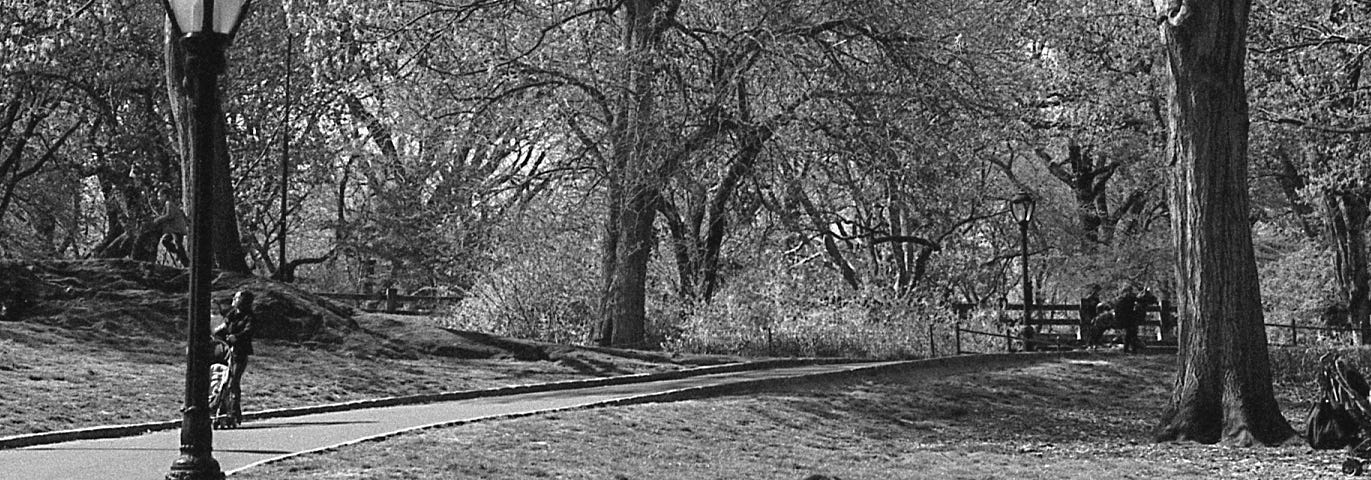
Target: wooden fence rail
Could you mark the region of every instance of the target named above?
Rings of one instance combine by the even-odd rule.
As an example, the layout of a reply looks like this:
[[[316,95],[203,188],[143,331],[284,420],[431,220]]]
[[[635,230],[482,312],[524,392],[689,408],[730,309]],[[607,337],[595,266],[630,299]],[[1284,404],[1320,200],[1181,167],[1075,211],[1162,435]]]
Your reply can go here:
[[[402,302],[456,303],[461,301],[464,297],[452,296],[406,295],[402,295],[394,288],[389,288],[379,294],[349,293],[316,293],[320,296],[336,300],[343,300],[359,302],[359,308],[366,311],[377,311],[391,313],[421,313],[413,310],[400,310]],[[380,308],[368,307],[369,302],[374,302],[382,306]]]
[[[1005,352],[1011,352],[1015,340],[1041,346],[1052,346],[1059,349],[1063,347],[1060,337],[1055,337],[1051,340],[1035,339],[1025,339],[1011,334],[981,331],[965,328],[959,322],[954,325],[954,336],[955,354],[976,353],[963,350],[962,345],[962,334],[976,335],[995,338],[1003,338],[1005,342]],[[1329,327],[1303,326],[1292,324],[1280,324],[1264,323],[1263,326],[1269,328],[1285,329],[1291,331],[1290,343],[1278,344],[1270,343],[1270,337],[1268,337],[1268,345],[1285,346],[1291,346],[1298,345],[1297,330],[1307,330],[1355,334],[1360,331],[1355,327]],[[1146,325],[1160,326],[1159,322],[1152,321],[1141,324]]]
[[[378,294],[350,293],[317,293],[317,295],[331,299],[358,302],[361,310],[394,313],[424,313],[416,310],[401,310],[402,302],[449,303],[459,302],[464,298],[459,296],[423,295],[400,295],[396,288],[389,288]],[[1080,305],[1066,304],[1033,305],[1033,311],[1042,312],[1041,317],[1030,319],[1031,324],[1045,326],[1071,326],[1079,328]],[[1013,342],[1022,338],[1010,334],[987,332],[964,328],[959,320],[954,326],[954,352],[958,355],[966,353],[962,347],[962,334],[985,336],[1005,339],[1005,351],[1012,351]],[[1298,344],[1298,330],[1352,333],[1359,331],[1353,327],[1320,327],[1295,325],[1264,323],[1265,327],[1290,330],[1290,345]],[[1160,305],[1152,305],[1146,308],[1146,312],[1158,312],[1165,318],[1158,320],[1146,320],[1140,325],[1158,327],[1158,339],[1164,334],[1160,328],[1166,319],[1174,319],[1176,307],[1163,301]],[[1028,343],[1060,349],[1066,346],[1058,335],[1049,339],[1029,339]],[[960,303],[952,305],[961,320],[968,319],[971,312],[980,307],[976,304]],[[930,323],[928,327],[929,356],[937,357],[934,325]],[[1003,311],[1023,311],[1023,304],[1005,304]],[[1076,315],[1064,318],[1063,313]],[[1176,325],[1174,320],[1169,325]],[[372,305],[380,305],[379,309]]]

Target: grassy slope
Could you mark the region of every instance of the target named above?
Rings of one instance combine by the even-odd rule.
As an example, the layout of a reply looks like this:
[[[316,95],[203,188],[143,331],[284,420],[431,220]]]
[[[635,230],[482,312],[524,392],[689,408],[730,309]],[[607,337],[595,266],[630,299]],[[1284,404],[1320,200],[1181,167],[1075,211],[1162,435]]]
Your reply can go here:
[[[24,306],[0,323],[0,412],[0,436],[95,426],[177,420],[184,390],[185,341],[180,332],[185,305],[183,270],[129,261],[79,261],[32,263],[0,261],[0,294],[22,295]],[[720,356],[675,356],[647,353],[599,351],[444,330],[421,318],[357,313],[294,288],[256,277],[224,276],[216,280],[214,298],[223,302],[241,287],[258,292],[259,321],[274,327],[276,338],[260,338],[244,379],[244,408],[249,411],[383,397],[474,389],[575,378],[659,371],[738,360]]]
[[[745,396],[566,413],[554,416],[481,423],[420,433],[270,465],[235,476],[244,479],[445,478],[482,479],[566,478],[570,479],[798,479],[817,473],[852,479],[903,479],[1290,478],[1336,478],[1340,452],[1312,452],[1303,445],[1264,449],[1241,449],[1185,444],[1154,444],[1145,440],[1167,395],[1173,370],[1169,356],[1140,356],[1057,362],[997,372],[961,374],[943,378],[895,377],[771,391]],[[1295,398],[1296,390],[1282,387],[1282,403],[1291,419],[1301,421],[1307,404]]]
[[[101,425],[135,423],[178,419],[184,384],[184,343],[145,337],[108,338],[103,341],[80,340],[61,328],[17,323],[0,323],[0,412],[0,436]],[[403,358],[310,348],[287,342],[261,340],[244,381],[246,411],[414,394],[443,392],[615,374],[668,370],[688,366],[664,362],[656,363],[573,351],[544,361],[521,361],[510,358],[460,359],[421,354]]]
[[[570,413],[561,416],[486,423],[424,433],[289,462],[250,473],[243,478],[797,478],[816,472],[857,478],[1322,478],[1336,470],[1337,453],[1310,454],[1304,447],[1246,450],[1186,445],[1153,445],[1144,440],[1170,385],[1171,364],[1165,357],[1128,357],[1101,363],[1063,363],[1012,371],[961,375],[944,379],[896,378],[709,400]],[[0,262],[5,278],[40,287],[26,294],[37,299],[27,312],[36,321],[0,322],[0,436],[86,426],[177,419],[183,379],[183,344],[173,333],[182,307],[174,285],[177,272],[126,263],[70,262],[37,269],[39,277]],[[494,386],[568,378],[671,369],[726,359],[678,359],[657,355],[620,355],[434,330],[422,322],[365,316],[324,321],[320,331],[298,340],[264,340],[245,380],[249,410]],[[1309,370],[1321,351],[1273,350],[1278,389],[1287,415],[1302,422],[1311,397]],[[247,278],[269,292],[279,309],[328,318],[330,308],[307,304],[309,296]],[[1349,352],[1362,365],[1371,365],[1371,349]],[[226,297],[241,284],[229,284],[215,297]]]

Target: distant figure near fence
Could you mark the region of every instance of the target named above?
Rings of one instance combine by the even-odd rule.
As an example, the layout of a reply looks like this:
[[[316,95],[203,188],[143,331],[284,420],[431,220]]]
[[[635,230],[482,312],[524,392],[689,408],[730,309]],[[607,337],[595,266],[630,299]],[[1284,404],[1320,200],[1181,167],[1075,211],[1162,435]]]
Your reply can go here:
[[[1017,335],[1022,343],[1024,352],[1032,352],[1037,350],[1037,346],[1035,342],[1035,338],[1037,335],[1037,330],[1031,325],[1021,325],[1017,331]]]
[[[1099,285],[1090,285],[1087,290],[1087,293],[1080,301],[1079,321],[1080,321],[1077,334],[1077,339],[1083,341],[1089,341],[1094,321],[1099,312],[1100,300],[1098,295],[1100,290]]]
[[[1128,353],[1137,353],[1139,345],[1138,329],[1143,320],[1144,313],[1140,307],[1139,299],[1131,285],[1125,287],[1123,293],[1115,303],[1114,308],[1114,314],[1118,321],[1120,327],[1124,329],[1125,333],[1123,352]]]
[[[1139,296],[1135,293],[1130,296],[1128,292],[1137,292],[1137,287],[1117,290],[1112,303],[1099,301],[1105,289],[1091,284],[1082,291],[1079,302],[1058,304],[1046,303],[1033,305],[1034,317],[1027,325],[1023,323],[1018,311],[1023,305],[1008,304],[1001,298],[999,304],[956,303],[951,305],[962,322],[958,322],[956,333],[996,339],[1003,345],[1003,351],[1027,350],[1030,346],[1038,350],[1102,346],[1103,341],[1108,338],[1117,343],[1123,337],[1129,337],[1126,352],[1142,351],[1147,344],[1140,336],[1143,327],[1160,326],[1157,340],[1169,349],[1170,345],[1161,335],[1176,326],[1174,307],[1162,298],[1155,302],[1147,297],[1158,298],[1156,294]],[[1124,329],[1117,337],[1106,337],[1107,332],[1114,329]],[[1075,332],[1059,332],[1056,327],[1077,327]],[[1160,321],[1150,318],[1152,310],[1160,312]],[[1117,303],[1133,307],[1125,309],[1117,309]]]

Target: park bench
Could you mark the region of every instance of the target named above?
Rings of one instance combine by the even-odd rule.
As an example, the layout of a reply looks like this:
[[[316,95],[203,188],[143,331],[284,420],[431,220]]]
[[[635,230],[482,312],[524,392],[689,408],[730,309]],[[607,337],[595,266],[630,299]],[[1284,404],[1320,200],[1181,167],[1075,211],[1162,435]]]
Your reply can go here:
[[[1064,350],[1086,348],[1085,333],[1080,329],[1081,304],[1041,304],[1032,306],[1028,323],[1036,329],[1037,333],[1031,341],[1037,350]],[[1149,347],[1174,348],[1174,333],[1162,330],[1162,315],[1166,315],[1169,324],[1175,325],[1176,307],[1164,301],[1160,305],[1151,305],[1146,307],[1147,316],[1140,325],[1140,335],[1154,339],[1149,341]],[[978,305],[969,303],[957,303],[952,306],[960,321],[955,327],[957,350],[961,354],[961,339],[963,334],[995,337],[1004,339],[1007,351],[1013,349],[1014,342],[1023,340],[1016,335],[994,332],[986,332],[963,327],[961,322],[969,320],[973,311],[984,308]],[[1023,304],[1005,304],[1002,314],[1012,320],[1022,322]],[[1104,343],[1121,342],[1122,332],[1111,332],[1105,334]]]

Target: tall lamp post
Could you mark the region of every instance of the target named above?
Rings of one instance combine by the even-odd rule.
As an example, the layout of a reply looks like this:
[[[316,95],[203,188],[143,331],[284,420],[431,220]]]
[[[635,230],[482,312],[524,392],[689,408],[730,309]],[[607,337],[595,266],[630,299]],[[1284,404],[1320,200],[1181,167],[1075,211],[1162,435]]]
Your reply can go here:
[[[1028,233],[1028,226],[1032,219],[1035,209],[1035,201],[1029,194],[1021,192],[1010,199],[1009,204],[1010,211],[1019,224],[1022,262],[1021,267],[1023,295],[1023,325],[1031,328],[1031,311],[1033,302],[1032,291],[1028,268],[1029,260]]]
[[[171,466],[166,480],[219,480],[225,477],[212,454],[212,431],[208,406],[210,356],[211,350],[209,326],[210,306],[210,276],[213,265],[210,222],[211,179],[209,166],[215,159],[214,116],[218,113],[218,77],[225,69],[225,52],[252,0],[162,0],[185,53],[185,84],[190,103],[189,116],[191,196],[190,271],[186,383],[180,443],[180,455]]]

